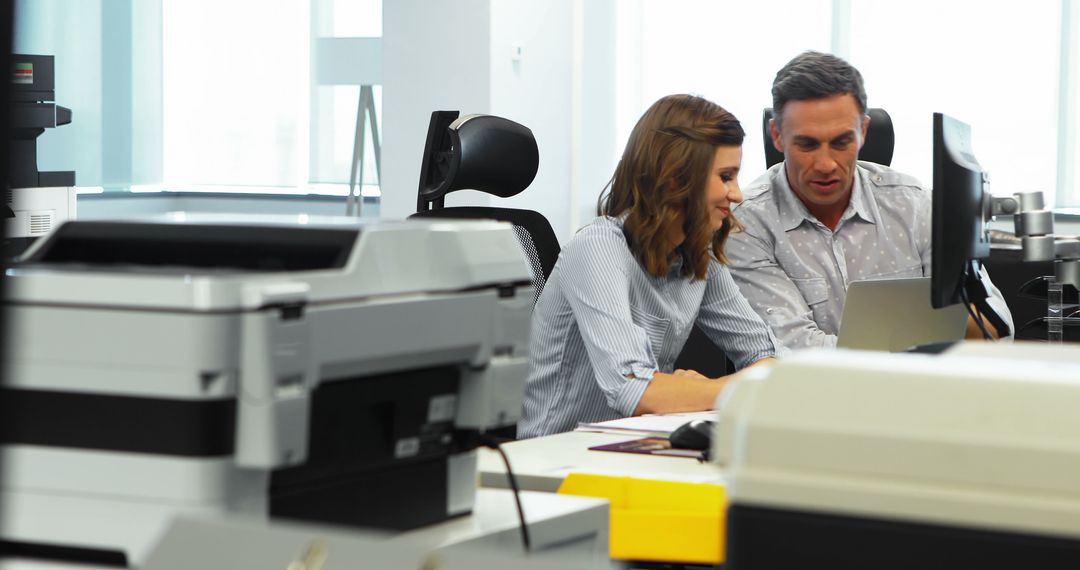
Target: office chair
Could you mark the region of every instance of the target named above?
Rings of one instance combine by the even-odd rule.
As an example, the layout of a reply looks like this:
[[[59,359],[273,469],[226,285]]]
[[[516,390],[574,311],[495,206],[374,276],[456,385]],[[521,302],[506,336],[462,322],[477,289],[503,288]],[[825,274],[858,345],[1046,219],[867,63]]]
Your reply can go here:
[[[864,144],[859,153],[858,159],[889,166],[893,155],[895,140],[892,120],[888,113],[882,108],[871,108],[866,112],[871,118],[870,124]],[[769,127],[769,120],[773,118],[773,108],[764,108],[763,113],[763,128],[766,169],[784,160],[783,154],[774,147]]]
[[[519,194],[532,183],[538,168],[539,156],[535,139],[530,129],[508,119],[487,115],[467,115],[459,118],[459,111],[436,111],[431,114],[422,162],[417,201],[417,212],[409,218],[490,219],[511,223],[531,268],[535,303],[553,269],[561,248],[550,224],[544,216],[532,210],[491,207],[444,207],[445,195],[456,190],[471,189],[506,198]],[[516,427],[508,427],[489,431],[489,435],[502,439],[516,440]]]
[[[520,193],[532,183],[538,168],[538,151],[535,139],[530,129],[508,119],[487,115],[468,115],[460,118],[458,111],[437,111],[432,113],[425,146],[418,192],[417,213],[410,218],[452,218],[489,219],[510,222],[530,263],[533,275],[534,304],[554,266],[560,251],[560,245],[550,224],[544,216],[532,210],[490,207],[444,207],[445,194],[456,190],[471,189],[506,198]]]

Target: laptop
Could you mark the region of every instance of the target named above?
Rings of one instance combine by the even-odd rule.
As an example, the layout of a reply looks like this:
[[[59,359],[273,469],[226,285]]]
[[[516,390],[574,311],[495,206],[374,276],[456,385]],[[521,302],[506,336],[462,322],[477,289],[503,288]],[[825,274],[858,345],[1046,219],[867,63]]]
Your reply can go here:
[[[836,346],[843,348],[898,352],[923,344],[958,341],[964,338],[967,322],[967,309],[959,304],[937,309],[931,307],[931,279],[927,277],[858,281],[849,284]]]

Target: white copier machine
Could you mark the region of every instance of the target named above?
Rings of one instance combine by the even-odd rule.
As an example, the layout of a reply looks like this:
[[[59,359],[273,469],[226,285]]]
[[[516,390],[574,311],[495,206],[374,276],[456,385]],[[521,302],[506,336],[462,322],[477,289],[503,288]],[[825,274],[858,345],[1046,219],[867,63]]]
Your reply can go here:
[[[1080,349],[1077,345],[963,342],[938,355],[835,350],[799,352],[771,367],[748,370],[749,377],[733,383],[721,396],[713,457],[727,471],[727,569],[748,570],[791,568],[957,569],[1080,568]]]
[[[388,529],[413,528],[470,512],[474,501],[476,464],[467,435],[517,423],[526,373],[525,349],[533,297],[530,271],[510,224],[485,221],[409,221],[368,224],[342,220],[300,223],[293,222],[69,222],[34,246],[4,280],[8,350],[0,396],[0,540],[11,551],[57,550],[77,557],[137,566],[174,516],[226,513]]]

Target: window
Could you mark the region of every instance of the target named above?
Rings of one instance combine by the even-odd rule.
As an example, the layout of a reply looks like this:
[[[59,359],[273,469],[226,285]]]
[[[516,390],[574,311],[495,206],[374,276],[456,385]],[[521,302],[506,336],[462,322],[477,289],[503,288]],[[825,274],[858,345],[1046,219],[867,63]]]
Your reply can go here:
[[[1001,196],[1020,191],[1043,190],[1052,205],[1056,179],[1060,6],[1056,3],[1026,3],[1022,9],[1010,4],[990,5],[972,0],[942,2],[935,0],[912,0],[903,4],[852,2],[851,61],[864,74],[870,106],[885,108],[893,118],[897,142],[892,166],[918,178],[926,185],[932,184],[932,112],[943,112],[972,126],[973,152],[989,175],[991,191]],[[883,42],[881,22],[888,22],[889,30],[904,31]]]
[[[364,139],[360,150],[363,161],[361,191],[364,196],[380,196],[377,156],[380,147],[373,131],[377,129],[381,140],[382,77],[381,35],[382,31],[381,0],[315,0],[312,5],[313,22],[311,43],[313,52],[312,97],[310,108],[311,132],[309,181],[320,186],[322,193],[347,194],[352,169],[357,126],[357,115],[365,87],[372,100],[374,113],[364,113]]]
[[[326,41],[354,35],[378,38],[381,34],[381,0],[283,0],[270,9],[260,0],[163,0],[163,46],[163,187],[171,189],[295,193],[347,194],[351,166],[360,86],[332,79],[357,67],[358,61],[370,68],[379,66],[379,39],[362,43],[338,42],[323,50]],[[363,195],[379,196],[371,129],[367,128]],[[381,115],[381,87],[374,84],[375,118]],[[363,74],[378,84],[379,69]],[[251,15],[259,13],[257,26]]]
[[[204,185],[295,187],[307,184],[309,41],[309,9],[307,0],[280,0],[270,10],[262,0],[163,0],[163,183],[166,187]]]
[[[1060,96],[1059,107],[1063,116],[1060,122],[1066,127],[1058,135],[1061,151],[1061,159],[1058,165],[1058,181],[1060,193],[1056,202],[1057,206],[1069,206],[1080,209],[1080,139],[1077,134],[1080,129],[1080,6],[1065,0],[1062,4],[1062,76],[1059,81]]]
[[[1077,168],[1080,150],[1075,133],[1080,129],[1080,97],[1076,88],[1080,73],[1080,10],[1068,1],[993,5],[970,0],[918,0],[902,3],[819,0],[811,2],[711,2],[704,0],[640,0],[621,9],[619,37],[618,139],[621,145],[644,108],[662,95],[685,91],[703,95],[735,113],[747,131],[743,161],[744,185],[764,169],[760,109],[771,105],[770,88],[775,72],[791,57],[806,49],[833,52],[851,61],[863,73],[871,106],[884,108],[892,115],[897,134],[893,166],[930,184],[932,165],[932,112],[943,112],[971,124],[975,155],[990,175],[994,194],[1042,190],[1049,205],[1080,207]]]
[[[777,70],[794,55],[808,49],[827,51],[830,45],[831,2],[827,0],[800,2],[716,2],[708,0],[646,0],[642,5],[640,49],[640,97],[636,105],[619,106],[626,114],[617,118],[620,134],[617,145],[624,145],[631,129],[645,109],[661,96],[676,93],[692,93],[708,98],[733,113],[740,120],[747,135],[744,148],[741,183],[745,184],[764,170],[763,137],[761,127],[762,109],[772,105],[770,86]]]
[[[331,11],[328,19],[332,21],[330,30],[320,30],[320,35],[336,37],[382,37],[382,0],[333,0],[329,7]],[[325,4],[328,0],[315,0],[321,4]]]

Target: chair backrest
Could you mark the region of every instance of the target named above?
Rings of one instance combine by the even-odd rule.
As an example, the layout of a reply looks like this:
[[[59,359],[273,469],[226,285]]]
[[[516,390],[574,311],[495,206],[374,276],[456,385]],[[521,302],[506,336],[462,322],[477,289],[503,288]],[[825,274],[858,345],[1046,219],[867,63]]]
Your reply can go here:
[[[411,218],[439,218],[492,219],[511,223],[533,271],[534,304],[553,269],[560,250],[560,245],[550,224],[544,216],[532,210],[491,207],[444,207],[444,197],[449,192],[465,189],[473,189],[501,197],[508,197],[518,194],[530,185],[538,169],[538,150],[531,130],[517,123],[503,118],[485,115],[471,115],[459,118],[457,111],[437,111],[432,114],[422,165],[417,211]]]
[[[871,118],[867,136],[857,159],[889,166],[893,155],[895,140],[893,125],[891,118],[883,108],[871,108],[866,112]],[[773,117],[773,108],[764,108],[762,121],[764,138],[764,148],[767,168],[783,161],[783,154],[774,147],[768,123]]]

